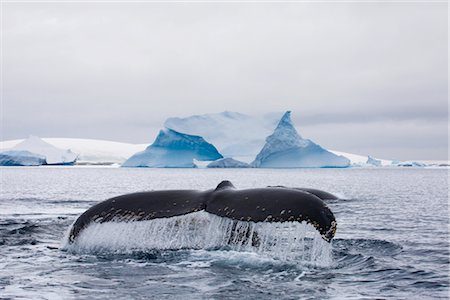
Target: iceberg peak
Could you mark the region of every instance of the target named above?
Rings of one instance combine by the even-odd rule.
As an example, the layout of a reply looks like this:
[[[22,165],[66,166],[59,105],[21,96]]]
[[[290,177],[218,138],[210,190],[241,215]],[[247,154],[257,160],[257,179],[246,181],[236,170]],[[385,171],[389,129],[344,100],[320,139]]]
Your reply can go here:
[[[284,127],[291,127],[295,129],[291,119],[291,111],[286,111],[283,115],[278,124],[276,129]]]
[[[266,143],[261,151],[258,155],[266,153],[276,151],[274,152],[294,148],[304,148],[311,142],[302,138],[295,128],[292,122],[291,117],[291,111],[287,111],[282,117],[279,122],[273,133],[266,138]]]
[[[282,117],[274,131],[271,135],[266,138],[266,143],[255,159],[251,164],[253,167],[280,168],[320,167],[345,167],[349,166],[349,160],[341,156],[338,156],[330,152],[308,139],[304,139],[299,135],[292,122],[291,117],[291,111],[287,111]]]

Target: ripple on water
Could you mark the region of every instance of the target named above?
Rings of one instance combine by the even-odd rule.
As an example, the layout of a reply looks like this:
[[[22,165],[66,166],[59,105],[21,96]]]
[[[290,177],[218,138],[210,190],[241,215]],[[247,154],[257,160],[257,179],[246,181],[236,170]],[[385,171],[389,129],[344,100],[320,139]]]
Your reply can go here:
[[[113,298],[194,299],[299,299],[436,299],[448,297],[449,284],[448,217],[448,194],[447,170],[404,169],[294,170],[156,170],[52,168],[4,169],[0,199],[0,281],[0,298],[57,299],[63,298],[98,299]],[[327,202],[338,220],[338,233],[329,250],[330,264],[308,264],[299,246],[282,248],[272,254],[268,251],[250,251],[243,245],[236,247],[221,245],[191,249],[159,249],[131,247],[126,251],[89,251],[95,248],[86,247],[84,252],[62,251],[57,248],[66,230],[79,214],[96,202],[123,193],[154,189],[191,188],[207,189],[224,179],[228,179],[241,188],[271,185],[308,186],[340,193],[344,199]],[[282,234],[276,240],[281,246],[288,237]],[[310,236],[304,240],[312,243],[315,236]],[[96,235],[92,235],[91,246],[95,244]],[[97,245],[105,246],[104,241],[97,241]],[[127,246],[139,244],[133,241]],[[24,188],[24,177],[28,184]]]

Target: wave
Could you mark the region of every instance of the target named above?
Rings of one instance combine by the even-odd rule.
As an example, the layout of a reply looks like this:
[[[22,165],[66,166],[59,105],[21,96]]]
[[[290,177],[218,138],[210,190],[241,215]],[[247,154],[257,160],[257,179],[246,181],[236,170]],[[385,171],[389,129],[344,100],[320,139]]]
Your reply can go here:
[[[359,253],[383,255],[391,255],[398,254],[402,250],[402,246],[392,242],[384,240],[374,239],[365,239],[361,238],[355,239],[341,239],[337,238],[339,239],[334,239],[334,245],[342,251],[346,252],[350,251]]]
[[[38,242],[35,237],[36,233],[40,231],[40,227],[29,221],[6,220],[2,220],[0,224],[0,245],[9,246],[34,245]]]

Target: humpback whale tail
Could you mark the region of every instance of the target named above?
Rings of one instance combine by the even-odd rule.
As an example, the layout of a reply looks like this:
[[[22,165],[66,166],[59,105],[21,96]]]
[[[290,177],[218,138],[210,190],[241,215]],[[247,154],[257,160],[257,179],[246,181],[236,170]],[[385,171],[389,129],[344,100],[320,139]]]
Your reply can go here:
[[[230,181],[222,181],[215,189],[206,191],[186,190],[173,190],[133,193],[112,198],[96,204],[81,215],[72,226],[69,236],[69,242],[73,243],[83,230],[92,223],[143,221],[180,216],[204,210],[209,213],[236,221],[253,222],[305,222],[312,225],[320,234],[324,240],[329,242],[333,239],[336,229],[336,221],[334,215],[322,199],[337,199],[333,195],[319,190],[281,187],[272,187],[237,190]]]

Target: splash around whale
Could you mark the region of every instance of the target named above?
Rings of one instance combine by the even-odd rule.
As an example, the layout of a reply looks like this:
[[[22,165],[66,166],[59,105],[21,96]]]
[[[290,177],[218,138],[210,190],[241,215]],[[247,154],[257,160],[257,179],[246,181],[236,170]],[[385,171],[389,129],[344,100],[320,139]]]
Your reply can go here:
[[[263,226],[257,224],[296,224],[305,223],[313,227],[325,241],[330,242],[334,237],[337,223],[333,214],[323,201],[337,198],[331,194],[320,190],[301,188],[290,188],[282,186],[237,190],[230,181],[223,181],[214,189],[205,191],[189,190],[170,190],[143,192],[123,195],[106,200],[95,205],[79,216],[70,229],[67,244],[74,244],[86,234],[105,223],[118,228],[129,223],[136,224],[143,224],[149,221],[153,222],[158,221],[161,229],[154,231],[154,235],[160,234],[169,235],[178,232],[175,228],[185,227],[192,229],[196,224],[204,227],[205,219],[202,213],[206,213],[216,220],[215,237],[220,236],[220,231],[227,231],[232,233],[222,237],[222,242],[229,244],[239,243],[254,246],[260,245],[263,234],[254,230],[263,230]],[[171,248],[184,247],[190,247],[188,243],[175,242],[171,239]],[[155,236],[149,236],[147,232],[142,238],[155,239]],[[168,228],[170,232],[161,232]],[[94,235],[102,234],[101,230]],[[194,216],[189,219],[185,216]]]

